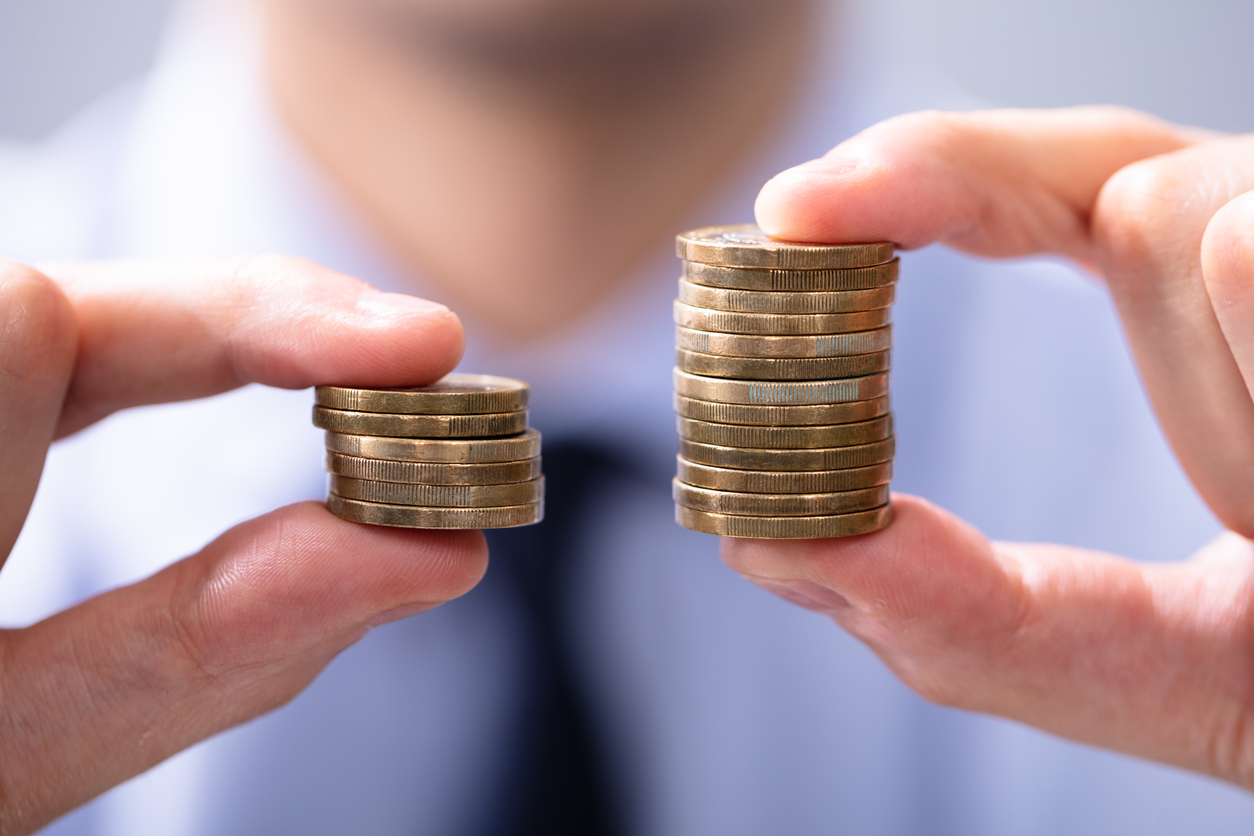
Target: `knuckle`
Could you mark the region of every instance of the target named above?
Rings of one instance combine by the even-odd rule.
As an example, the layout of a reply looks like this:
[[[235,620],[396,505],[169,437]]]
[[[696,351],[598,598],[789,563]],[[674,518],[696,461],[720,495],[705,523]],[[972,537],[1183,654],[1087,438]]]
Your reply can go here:
[[[229,263],[230,285],[226,300],[230,315],[223,320],[224,338],[221,344],[222,377],[237,385],[257,380],[280,381],[279,385],[308,386],[302,348],[321,334],[317,327],[308,327],[310,318],[327,300],[324,276],[330,272],[298,257],[272,253],[243,257]],[[285,334],[281,350],[275,339],[276,332]]]
[[[320,269],[312,263],[300,258],[283,254],[268,253],[242,257],[233,264],[234,290],[240,305],[253,316],[245,317],[245,322],[251,322],[258,317],[263,321],[268,318],[264,315],[269,309],[288,310],[287,301],[307,294],[311,286],[316,284]]]
[[[35,269],[11,262],[0,262],[0,339],[5,345],[2,370],[11,377],[39,381],[65,378],[72,368],[76,351],[77,329],[72,305],[60,287],[51,279]]]
[[[1254,706],[1246,706],[1240,713],[1239,718],[1233,722],[1231,731],[1232,741],[1230,745],[1231,753],[1227,758],[1216,762],[1219,768],[1218,774],[1236,782],[1248,789],[1254,790]]]
[[[361,280],[349,277],[300,257],[276,253],[264,253],[243,258],[238,263],[235,274],[245,281],[253,291],[273,289],[287,295],[323,291],[329,288],[357,290],[367,285]]]
[[[1127,106],[1111,104],[1092,104],[1060,108],[1044,111],[1045,116],[1054,115],[1073,122],[1092,124],[1104,132],[1130,136],[1144,134],[1172,134],[1172,129],[1169,124],[1149,113]]]
[[[473,589],[486,571],[487,549],[482,533],[466,531],[424,531],[418,544],[413,532],[390,530],[371,531],[367,541],[357,529],[327,528],[327,512],[318,503],[301,503],[278,510],[226,533],[212,550],[209,562],[195,557],[172,567],[174,590],[161,627],[169,639],[168,663],[174,677],[201,683],[206,687],[233,688],[241,682],[315,669],[360,636],[364,622],[376,614],[418,602],[435,606]],[[348,561],[366,552],[372,555],[355,570]]]
[[[1207,729],[1203,747],[1204,767],[1214,774],[1254,790],[1254,716],[1250,716],[1254,709],[1247,699],[1245,704],[1237,706],[1229,713],[1224,714]]]
[[[220,651],[221,643],[215,641],[203,613],[204,578],[194,571],[194,564],[188,560],[176,565],[176,585],[186,588],[186,593],[172,596],[166,616],[167,633],[171,638],[172,649],[176,659],[175,666],[180,677],[189,676],[202,683],[217,683],[230,666]]]
[[[1254,789],[1254,683],[1248,675],[1242,677],[1243,689],[1233,704],[1230,714],[1220,719],[1211,729],[1207,749],[1213,771],[1250,789]],[[1254,608],[1243,607],[1244,613],[1238,620],[1238,638],[1241,659],[1246,660],[1247,672],[1254,663]],[[1247,601],[1254,585],[1248,575],[1237,587],[1242,590],[1240,600]],[[1242,544],[1241,553],[1248,554],[1248,544]]]
[[[182,663],[179,667],[184,671],[190,670],[196,679],[208,682],[217,682],[222,675],[222,666],[213,658],[212,645],[207,639],[201,619],[194,614],[194,608],[173,606],[169,615],[170,633],[174,641],[174,647]]]
[[[1207,225],[1203,239],[1203,275],[1207,286],[1221,303],[1245,297],[1254,266],[1254,192],[1248,192],[1227,204],[1217,212]]]
[[[172,592],[163,622],[177,674],[208,684],[231,682],[242,671],[261,669],[304,647],[308,621],[299,617],[303,602],[294,586],[292,551],[300,550],[300,505],[283,509],[230,530],[200,554],[171,566]]]
[[[238,263],[238,273],[251,278],[258,278],[276,276],[284,276],[305,271],[312,267],[311,263],[299,257],[278,253],[263,253],[243,257]]]
[[[899,132],[906,136],[929,136],[940,135],[959,127],[971,118],[969,114],[935,109],[928,109],[897,115],[881,122],[877,128],[887,132]]]
[[[1151,158],[1130,164],[1116,172],[1103,186],[1095,203],[1091,222],[1094,244],[1112,283],[1120,283],[1122,277],[1135,278],[1141,273],[1169,260],[1174,260],[1183,245],[1195,243],[1206,221],[1192,223],[1182,208],[1187,206],[1191,181],[1172,161]]]
[[[910,156],[910,152],[942,152],[962,142],[978,128],[974,115],[936,110],[926,110],[899,115],[881,122],[864,132],[861,139],[882,147],[887,147]]]
[[[1254,716],[1250,716],[1254,709],[1248,704],[1237,706],[1228,712],[1220,712],[1219,716],[1209,722],[1204,730],[1201,745],[1201,768],[1210,773],[1254,790]]]

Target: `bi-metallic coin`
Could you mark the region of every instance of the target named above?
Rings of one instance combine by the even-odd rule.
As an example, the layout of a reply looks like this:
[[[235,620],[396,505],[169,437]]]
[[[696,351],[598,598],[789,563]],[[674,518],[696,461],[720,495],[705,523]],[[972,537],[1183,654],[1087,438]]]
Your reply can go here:
[[[755,336],[695,330],[676,325],[676,348],[710,354],[739,357],[782,357],[797,358],[830,357],[869,354],[890,349],[892,344],[892,327],[888,326],[869,331],[824,335],[798,336]]]
[[[474,508],[422,507],[360,501],[329,494],[326,504],[331,512],[344,519],[355,522],[385,526],[415,528],[478,529],[515,527],[540,522],[543,518],[544,502],[511,506]]]
[[[844,492],[803,494],[799,493],[769,494],[713,490],[687,484],[675,479],[672,484],[674,501],[678,504],[696,511],[743,516],[819,516],[843,514],[875,508],[889,503],[891,492],[888,484]]]
[[[333,432],[349,434],[406,438],[478,438],[514,435],[526,429],[528,413],[524,410],[512,412],[447,415],[407,414],[390,414],[341,410],[313,406],[313,422],[316,427]]]
[[[677,368],[673,372],[675,392],[681,396],[722,403],[770,406],[819,405],[864,401],[889,395],[889,376],[883,373],[864,377],[841,380],[794,381],[748,381],[709,377],[689,373]]]
[[[356,457],[412,462],[475,463],[515,462],[536,457],[541,453],[541,435],[535,429],[529,429],[519,435],[506,438],[476,439],[409,439],[368,436],[327,432],[325,436],[327,450]]]
[[[355,479],[385,482],[436,485],[496,485],[529,481],[538,478],[542,471],[541,457],[537,457],[520,461],[480,464],[437,463],[387,460],[356,457],[328,451],[326,455],[326,468],[330,473]]]
[[[722,288],[764,291],[844,291],[870,289],[892,284],[897,281],[899,261],[895,259],[888,263],[862,268],[791,270],[726,267],[690,261],[683,262],[684,270],[683,277],[693,283]]]
[[[754,224],[700,228],[677,235],[677,254],[682,259],[716,265],[760,268],[809,269],[854,268],[885,263],[893,259],[894,245],[886,242],[840,245],[789,242],[771,238]]]
[[[891,308],[849,313],[819,314],[766,314],[727,312],[692,306],[676,299],[673,305],[673,317],[677,325],[696,330],[765,336],[838,334],[876,329],[891,324]]]
[[[766,539],[807,539],[852,536],[870,533],[885,528],[892,520],[892,505],[887,505],[874,509],[838,515],[788,517],[763,517],[727,515],[694,510],[681,505],[676,505],[676,521],[687,529],[704,533],[736,537]]]
[[[741,404],[727,404],[690,398],[675,393],[673,400],[675,411],[681,416],[707,422],[725,424],[784,427],[841,424],[868,420],[888,413],[892,405],[889,396],[845,404],[827,404],[808,406],[757,406]]]
[[[741,447],[771,449],[806,449],[858,445],[884,440],[893,434],[893,420],[890,414],[861,422],[832,425],[795,427],[771,427],[713,423],[677,416],[677,429],[681,437],[696,442],[729,447]]]
[[[676,350],[676,364],[679,369],[696,375],[743,380],[825,380],[862,377],[888,371],[891,364],[891,351],[883,351],[870,354],[817,358],[785,358],[729,357],[690,351],[681,348]]]
[[[892,477],[892,462],[888,461],[864,467],[822,471],[772,471],[725,468],[699,464],[677,455],[677,479],[688,484],[723,491],[775,494],[788,493],[832,493],[849,491],[888,484]]]
[[[529,386],[521,381],[494,376],[453,373],[427,386],[397,389],[368,389],[334,386],[319,386],[315,388],[315,403],[328,408],[357,411],[404,414],[444,414],[501,413],[525,410],[528,404]]]
[[[431,485],[360,480],[331,474],[328,478],[328,492],[347,499],[399,505],[438,507],[482,508],[530,504],[544,500],[544,477],[529,481],[497,485]]]
[[[731,312],[786,314],[822,314],[851,313],[881,309],[889,306],[895,301],[895,285],[863,290],[827,292],[793,292],[759,291],[713,288],[679,279],[678,300],[693,306]]]
[[[895,437],[864,444],[839,447],[794,449],[747,448],[708,444],[681,438],[679,444],[679,454],[692,462],[733,469],[780,471],[819,471],[862,467],[892,460],[895,448]]]

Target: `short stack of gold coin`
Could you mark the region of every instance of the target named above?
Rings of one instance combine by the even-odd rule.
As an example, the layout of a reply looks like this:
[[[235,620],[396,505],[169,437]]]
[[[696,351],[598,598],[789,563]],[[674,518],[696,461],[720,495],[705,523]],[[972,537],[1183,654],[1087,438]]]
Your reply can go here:
[[[889,394],[891,335],[890,314],[899,269],[891,242],[837,246],[791,243],[770,238],[753,225],[702,228],[679,235],[676,249],[685,266],[675,307],[677,364],[674,374],[680,448],[677,478],[672,482],[678,523],[704,533],[753,538],[821,538],[864,534],[884,528],[893,519],[889,488],[895,444]]]
[[[451,374],[429,386],[405,389],[366,389],[330,386],[316,387],[313,423],[326,431],[328,486],[327,508],[340,517],[358,523],[415,528],[503,528],[539,523],[544,517],[544,480],[541,472],[540,433],[527,428],[528,385],[520,381],[481,375]]]

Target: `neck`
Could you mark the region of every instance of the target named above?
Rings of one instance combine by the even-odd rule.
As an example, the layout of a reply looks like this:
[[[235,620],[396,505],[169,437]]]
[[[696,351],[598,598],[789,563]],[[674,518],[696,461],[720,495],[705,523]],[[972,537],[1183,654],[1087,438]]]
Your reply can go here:
[[[270,77],[280,110],[294,134],[401,258],[445,302],[508,340],[527,340],[563,327],[613,292],[719,182],[765,139],[799,78],[810,14],[807,3],[741,4],[736,17],[719,27],[671,26],[547,33],[548,39],[500,39],[493,31],[404,25],[351,12],[330,2],[275,0],[269,6],[267,34]],[[653,49],[638,43],[659,33]],[[692,36],[687,48],[672,33]]]

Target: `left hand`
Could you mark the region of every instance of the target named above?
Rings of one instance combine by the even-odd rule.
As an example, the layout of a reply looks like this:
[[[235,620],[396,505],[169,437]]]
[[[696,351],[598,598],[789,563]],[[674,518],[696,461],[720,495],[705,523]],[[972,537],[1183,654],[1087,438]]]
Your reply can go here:
[[[487,549],[482,533],[467,531],[402,530],[351,523],[334,516],[322,504],[305,501],[241,523],[193,554],[136,583],[113,589],[23,629],[0,630],[0,836],[33,832],[65,812],[199,741],[292,700],[337,654],[377,625],[437,606],[471,589],[487,568]],[[24,523],[50,443],[118,410],[137,405],[207,397],[251,382],[299,389],[323,382],[376,387],[426,384],[453,369],[463,349],[463,331],[455,314],[440,305],[372,289],[363,282],[300,260],[268,256],[224,261],[82,263],[33,268],[0,261],[0,556],[2,565]]]
[[[791,541],[724,540],[724,560],[751,580],[805,607],[827,614],[870,646],[912,689],[937,702],[1012,718],[1066,737],[1204,772],[1254,789],[1254,546],[1254,325],[1254,137],[1220,137],[1114,108],[909,115],[878,125],[816,160],[783,173],[764,186],[756,207],[760,226],[783,239],[823,242],[890,240],[907,249],[940,242],[983,256],[1014,257],[1046,252],[1067,256],[1105,276],[1162,426],[1198,491],[1230,530],[1184,564],[1144,566],[1118,557],[1062,546],[991,542],[967,524],[923,500],[897,495],[895,522],[882,532],[846,539]]]

